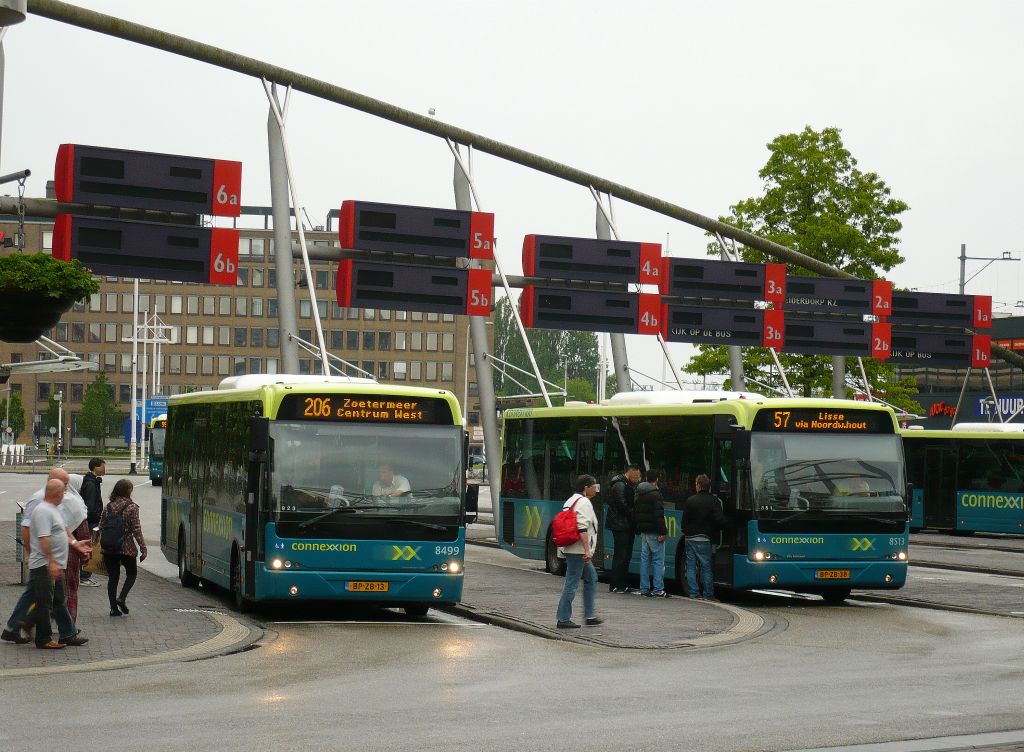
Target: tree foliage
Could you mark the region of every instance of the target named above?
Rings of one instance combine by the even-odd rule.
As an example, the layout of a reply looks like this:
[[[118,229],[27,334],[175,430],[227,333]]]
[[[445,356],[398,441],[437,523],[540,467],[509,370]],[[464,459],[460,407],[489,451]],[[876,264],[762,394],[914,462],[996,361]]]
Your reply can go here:
[[[580,378],[570,378],[566,384],[566,394],[565,401],[580,401],[590,403],[596,402],[595,382]]]
[[[117,408],[114,398],[113,389],[107,380],[106,374],[101,372],[87,388],[84,395],[82,409],[78,417],[77,428],[80,434],[92,440],[98,448],[102,448],[107,437],[123,423],[123,413]]]
[[[12,389],[9,393],[9,397],[0,399],[0,420],[5,420],[9,421],[9,425],[13,430],[12,436],[15,443],[24,431],[26,426],[25,413],[23,404],[21,394]]]
[[[544,329],[527,329],[527,336],[542,375],[548,381],[558,384],[577,379],[596,385],[598,361],[599,357],[597,338],[595,333]],[[532,374],[528,375],[512,371],[511,375],[531,392],[536,392],[537,388],[527,353],[514,318],[510,301],[505,296],[496,302],[494,319],[495,323],[494,352],[495,356]],[[498,394],[508,395],[522,393],[523,389],[496,369],[495,374],[495,387]]]
[[[722,220],[839,268],[861,279],[875,279],[904,260],[899,251],[900,215],[908,209],[906,202],[892,197],[890,187],[875,173],[858,170],[857,161],[843,144],[839,128],[829,127],[817,132],[808,126],[800,133],[782,134],[766,145],[771,155],[759,174],[764,183],[764,194],[737,202]],[[803,396],[823,395],[831,389],[831,357],[781,354],[779,358],[794,391]],[[893,367],[865,359],[865,369],[877,391],[881,383],[893,403],[915,412],[922,408],[909,396],[917,391],[911,379],[895,380]],[[781,388],[781,380],[768,351],[762,348],[744,348],[744,365],[751,390]],[[726,347],[703,346],[684,370],[699,375],[723,374],[730,371]],[[777,261],[758,250],[742,248],[741,259],[750,262]],[[719,256],[718,243],[709,243],[708,255]],[[859,378],[855,359],[848,359],[847,366]],[[791,274],[811,274],[798,268],[789,268]]]

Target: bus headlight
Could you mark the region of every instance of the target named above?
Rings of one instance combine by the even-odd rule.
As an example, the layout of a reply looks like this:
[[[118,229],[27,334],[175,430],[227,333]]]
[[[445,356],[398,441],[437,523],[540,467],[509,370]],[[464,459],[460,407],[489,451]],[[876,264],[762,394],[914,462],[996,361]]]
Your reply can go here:
[[[898,552],[894,552],[887,555],[887,558],[891,559],[891,560],[904,562],[908,560],[908,554],[902,550]]]
[[[777,555],[767,551],[755,550],[753,553],[752,557],[755,561],[759,562],[773,560],[778,558]]]
[[[271,561],[271,568],[277,570],[281,569],[284,565],[283,559],[276,558]]]
[[[448,563],[448,567],[447,571],[450,573],[457,574],[461,572],[461,564],[457,561],[453,561]],[[445,567],[442,565],[442,569]]]
[[[766,557],[765,552],[758,550],[753,553],[753,559],[756,561],[764,561]]]

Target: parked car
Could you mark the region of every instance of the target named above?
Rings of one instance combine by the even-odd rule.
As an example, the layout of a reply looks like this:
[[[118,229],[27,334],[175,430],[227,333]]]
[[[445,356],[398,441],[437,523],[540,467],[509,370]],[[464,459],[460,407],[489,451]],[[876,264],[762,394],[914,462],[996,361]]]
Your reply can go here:
[[[479,454],[470,454],[468,458],[469,466],[473,467],[477,465],[486,465],[486,459],[483,455]]]

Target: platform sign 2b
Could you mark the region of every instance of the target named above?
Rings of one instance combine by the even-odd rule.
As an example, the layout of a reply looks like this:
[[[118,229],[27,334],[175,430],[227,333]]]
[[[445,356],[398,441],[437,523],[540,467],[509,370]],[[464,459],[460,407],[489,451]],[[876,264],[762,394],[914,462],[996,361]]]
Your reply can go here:
[[[879,360],[889,359],[891,330],[888,324],[797,317],[787,312],[785,327],[785,351],[800,354],[821,354],[843,356],[869,356]]]
[[[342,307],[359,307],[479,316],[489,316],[494,300],[491,270],[482,269],[460,269],[342,259],[339,263],[336,281],[337,304]]]
[[[238,229],[201,227],[74,216],[65,214],[57,217],[54,225],[52,256],[67,261],[77,259],[93,273],[106,276],[133,277],[183,282],[237,285],[239,233]]]
[[[778,351],[784,347],[784,312],[780,310],[717,308],[695,305],[665,304],[662,308],[662,335],[666,341],[711,345],[757,346],[769,347]]]
[[[339,240],[342,248],[395,253],[478,259],[492,259],[494,251],[494,215],[490,213],[346,200],[341,206],[339,218]]]
[[[633,283],[658,285],[661,280],[661,244],[572,237],[539,235],[530,234],[524,237],[522,256],[524,276],[549,279]]]
[[[55,190],[58,201],[159,211],[239,217],[241,208],[241,162],[211,159],[62,143],[58,150],[55,169]]]

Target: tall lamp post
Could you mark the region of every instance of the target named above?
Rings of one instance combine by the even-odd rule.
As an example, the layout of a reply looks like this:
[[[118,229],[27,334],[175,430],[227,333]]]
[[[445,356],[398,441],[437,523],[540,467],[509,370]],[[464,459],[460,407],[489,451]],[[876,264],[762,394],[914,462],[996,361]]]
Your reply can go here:
[[[999,257],[970,257],[966,255],[966,244],[961,244],[961,250],[959,258],[960,262],[959,289],[959,294],[964,295],[966,283],[972,280],[993,263],[997,261],[1011,261],[1018,262],[1022,259],[1013,257],[1011,251],[1004,251]],[[977,260],[988,261],[980,269],[968,278],[965,278],[967,260]]]
[[[62,447],[62,439],[63,435],[62,430],[62,415],[63,411],[62,404],[63,395],[62,391],[57,391],[54,396],[58,403],[58,422],[56,436],[56,440],[55,455],[59,458]]]

